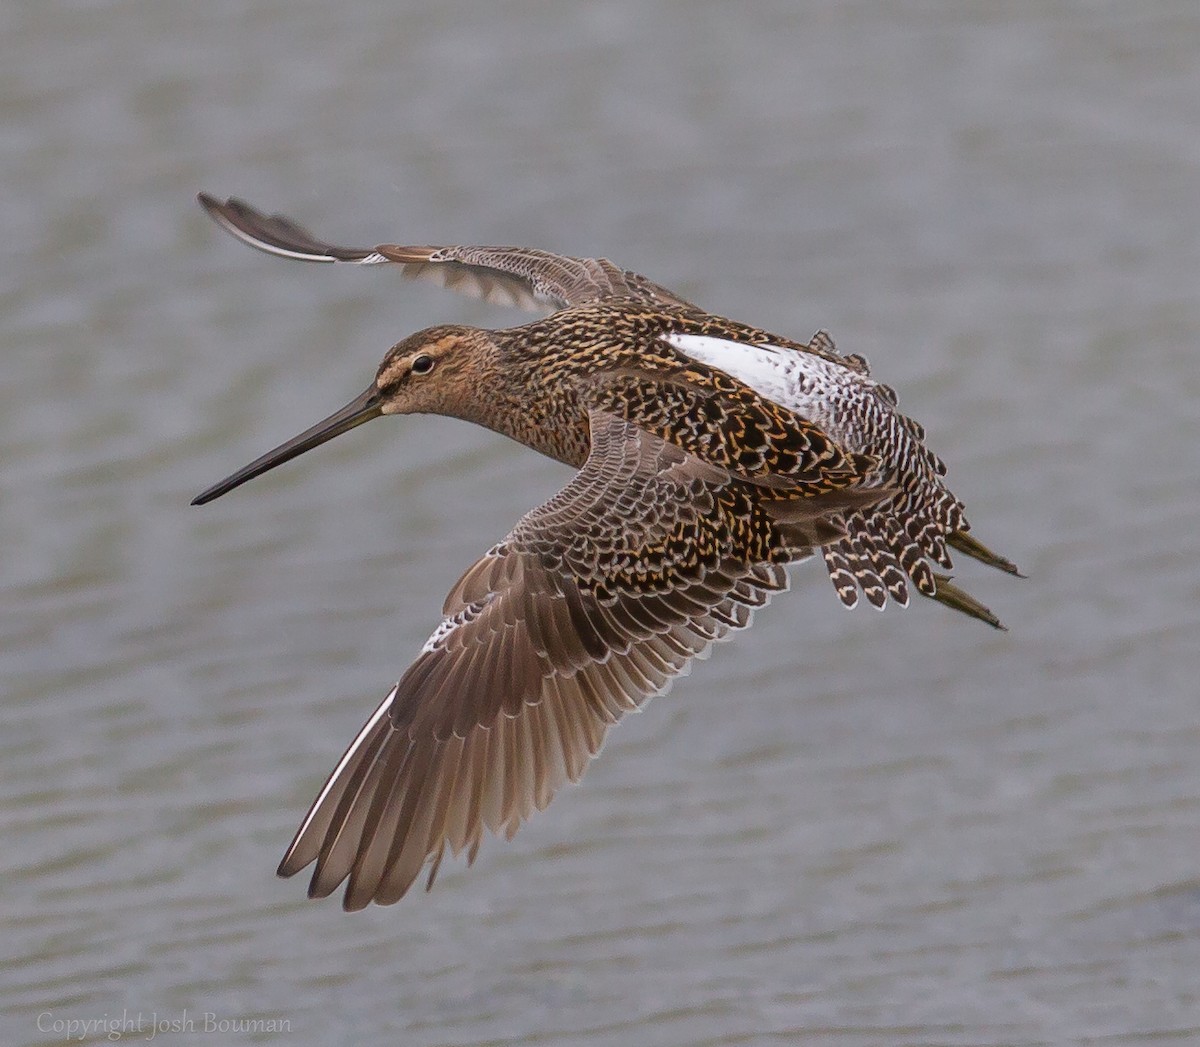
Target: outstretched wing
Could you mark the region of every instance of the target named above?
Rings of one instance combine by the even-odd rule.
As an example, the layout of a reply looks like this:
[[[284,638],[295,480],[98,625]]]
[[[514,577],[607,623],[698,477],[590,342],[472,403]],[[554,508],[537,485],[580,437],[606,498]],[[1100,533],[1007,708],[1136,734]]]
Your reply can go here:
[[[287,877],[316,862],[309,896],[326,897],[348,879],[344,905],[349,910],[399,901],[428,862],[430,884],[446,849],[474,857],[485,829],[511,837],[534,810],[545,807],[561,784],[579,779],[616,720],[666,688],[714,643],[750,624],[754,611],[787,586],[784,566],[758,557],[746,534],[765,525],[751,486],[608,413],[592,411],[592,448],[584,467],[558,495],[523,518],[509,535],[467,571],[446,600],[444,617],[415,661],[348,749],[310,810],[278,870]],[[778,524],[783,543],[776,560],[800,559],[810,551],[824,503],[814,497],[810,531],[795,520]]]
[[[197,200],[220,225],[247,244],[273,255],[314,262],[343,262],[363,265],[397,263],[406,277],[430,280],[443,286],[496,304],[513,305],[535,311],[564,308],[608,298],[625,298],[653,304],[696,309],[674,293],[633,272],[619,268],[605,259],[576,258],[527,248],[454,246],[409,246],[385,244],[369,248],[345,248],[321,241],[295,222],[281,215],[266,215],[234,197],[222,202],[202,192]]]

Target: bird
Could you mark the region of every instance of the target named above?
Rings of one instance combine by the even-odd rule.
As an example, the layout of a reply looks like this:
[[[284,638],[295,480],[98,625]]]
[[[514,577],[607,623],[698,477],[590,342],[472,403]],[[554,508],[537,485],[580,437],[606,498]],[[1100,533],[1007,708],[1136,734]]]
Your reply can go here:
[[[874,379],[863,356],[841,354],[824,330],[801,343],[713,314],[642,276],[606,261],[514,247],[380,245],[356,249],[327,244],[287,217],[201,193],[198,203],[228,233],[268,254],[315,263],[390,266],[472,296],[544,313],[528,324],[495,330],[448,323],[419,331],[389,348],[368,388],[338,411],[204,491],[192,503],[200,505],[380,415],[433,413],[478,424],[577,469],[564,489],[526,515],[462,575],[445,600],[442,617],[415,659],[348,747],[309,809],[277,869],[286,878],[314,864],[308,897],[325,898],[343,886],[346,911],[398,902],[426,868],[428,891],[447,851],[473,864],[485,832],[509,838],[566,783],[578,781],[614,724],[668,687],[789,585],[788,566],[820,555],[842,605],[906,606],[913,591],[1002,630],[994,613],[951,581],[951,549],[1015,576],[1018,567],[976,540],[919,423],[899,412],[895,390]]]

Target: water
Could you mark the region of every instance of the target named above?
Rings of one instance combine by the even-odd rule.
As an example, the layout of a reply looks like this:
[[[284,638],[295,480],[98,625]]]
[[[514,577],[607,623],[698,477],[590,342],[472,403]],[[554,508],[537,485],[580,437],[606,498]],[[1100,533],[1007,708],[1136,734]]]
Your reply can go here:
[[[0,1004],[4,1043],[100,1042],[122,1016],[132,1041],[161,1021],[192,1025],[160,1042],[648,1045],[1176,1043],[1200,1036],[1200,942],[1199,365],[1200,13],[1193,3],[637,5],[151,2],[8,4],[1,11],[0,513],[0,841]],[[418,327],[451,319],[497,325],[524,319],[374,270],[342,272],[266,259],[219,234],[192,202],[200,188],[287,211],[333,239],[522,243],[613,258],[715,309],[794,337],[828,326],[844,350],[864,353],[928,429],[982,538],[1023,565],[1026,582],[966,566],[958,577],[1012,626],[1004,636],[935,607],[842,613],[819,567],[798,569],[793,592],[671,694],[621,726],[587,776],[509,844],[488,841],[475,868],[446,867],[433,894],[349,917],[272,872],[331,763],[420,645],[458,572],[569,473],[464,424],[422,418],[377,422],[202,510],[189,497],[358,393],[387,345]]]

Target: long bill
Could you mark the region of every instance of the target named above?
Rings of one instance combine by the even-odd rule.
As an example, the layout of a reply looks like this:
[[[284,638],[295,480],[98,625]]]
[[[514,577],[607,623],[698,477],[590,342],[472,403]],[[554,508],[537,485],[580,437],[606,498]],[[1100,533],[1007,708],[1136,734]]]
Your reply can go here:
[[[191,505],[202,505],[223,495],[244,483],[382,414],[382,397],[373,385],[345,406],[320,422],[204,491],[192,501]]]

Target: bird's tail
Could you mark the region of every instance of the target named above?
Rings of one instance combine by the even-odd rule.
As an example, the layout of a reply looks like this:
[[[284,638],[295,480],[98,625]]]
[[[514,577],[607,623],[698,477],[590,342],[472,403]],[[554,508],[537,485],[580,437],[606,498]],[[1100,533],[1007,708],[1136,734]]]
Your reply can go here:
[[[953,548],[981,562],[1010,574],[1020,577],[1024,577],[1014,563],[994,552],[965,530],[957,530],[947,536],[947,543]]]

